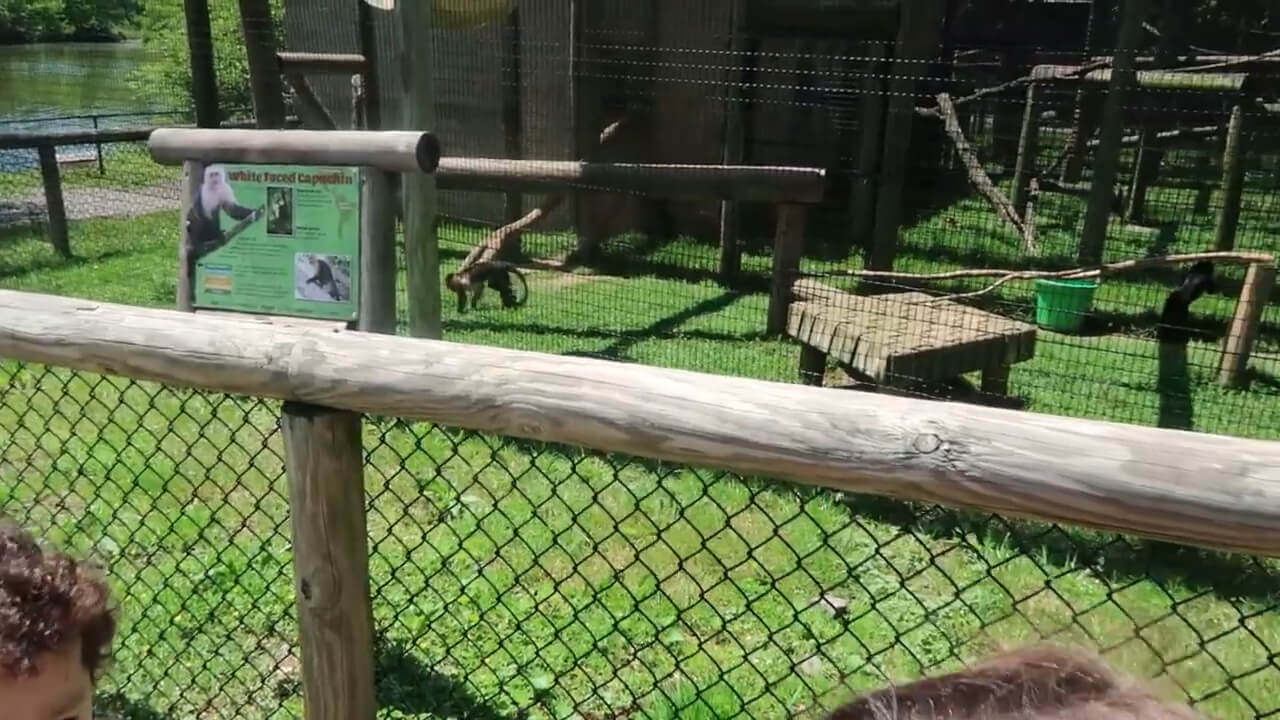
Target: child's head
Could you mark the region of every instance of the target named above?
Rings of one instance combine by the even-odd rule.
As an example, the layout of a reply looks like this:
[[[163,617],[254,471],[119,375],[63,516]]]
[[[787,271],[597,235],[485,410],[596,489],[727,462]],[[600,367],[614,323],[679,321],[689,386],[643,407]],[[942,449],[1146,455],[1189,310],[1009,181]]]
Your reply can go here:
[[[115,617],[106,583],[88,568],[65,554],[41,550],[31,535],[0,518],[0,715],[10,720],[89,720],[92,716],[92,703],[97,676],[109,655],[115,628]]]
[[[995,655],[967,669],[875,691],[837,709],[826,720],[1031,720],[1204,720],[1204,716],[1185,705],[1164,702],[1127,677],[1115,673],[1098,657],[1088,653],[1040,646]]]

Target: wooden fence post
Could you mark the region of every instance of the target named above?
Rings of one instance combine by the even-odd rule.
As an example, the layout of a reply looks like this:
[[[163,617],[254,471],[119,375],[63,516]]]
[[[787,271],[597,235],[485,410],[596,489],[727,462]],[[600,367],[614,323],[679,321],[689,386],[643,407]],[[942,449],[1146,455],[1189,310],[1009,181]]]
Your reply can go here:
[[[40,145],[37,149],[44,189],[49,227],[49,239],[54,249],[66,259],[72,256],[69,239],[69,232],[59,167],[56,158],[56,146]]]
[[[395,189],[396,179],[392,173],[376,168],[364,168],[362,192],[360,274],[362,291],[359,305],[358,330],[394,334],[396,329],[396,285],[397,275],[395,246],[396,200]]]
[[[194,246],[187,222],[187,218],[192,208],[196,196],[202,183],[204,167],[202,163],[195,161],[186,161],[182,163],[183,170],[182,194],[180,201],[178,267],[176,304],[178,310],[186,312],[194,312],[195,277]]]
[[[1276,280],[1276,268],[1273,264],[1254,263],[1248,267],[1238,303],[1224,342],[1220,366],[1220,383],[1226,386],[1236,386],[1244,373],[1257,338],[1260,321],[1269,301],[1271,292]]]
[[[283,403],[281,419],[288,477],[297,606],[300,632],[304,713],[307,720],[372,720],[376,711],[373,647],[373,624],[370,597],[360,414],[294,402]]]
[[[1222,181],[1223,203],[1221,207],[1215,232],[1215,249],[1221,251],[1234,250],[1241,205],[1244,175],[1245,169],[1243,140],[1244,112],[1241,104],[1236,104],[1232,110],[1226,136],[1222,162]]]
[[[771,294],[768,310],[766,333],[771,336],[780,334],[785,330],[792,297],[792,286],[803,254],[806,213],[805,206],[796,204],[781,204],[778,209],[773,258]]]

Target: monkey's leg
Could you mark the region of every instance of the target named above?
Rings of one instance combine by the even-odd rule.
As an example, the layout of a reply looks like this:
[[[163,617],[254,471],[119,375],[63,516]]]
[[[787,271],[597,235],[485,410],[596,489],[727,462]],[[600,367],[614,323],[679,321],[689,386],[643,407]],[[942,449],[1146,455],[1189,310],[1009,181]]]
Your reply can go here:
[[[485,283],[482,282],[476,283],[473,289],[471,303],[471,308],[474,309],[478,306],[478,303],[485,289]]]

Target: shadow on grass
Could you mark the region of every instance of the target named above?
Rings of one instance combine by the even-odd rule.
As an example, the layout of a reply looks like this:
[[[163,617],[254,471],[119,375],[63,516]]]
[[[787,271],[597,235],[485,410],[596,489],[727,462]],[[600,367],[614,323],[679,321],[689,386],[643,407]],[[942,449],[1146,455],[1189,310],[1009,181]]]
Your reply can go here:
[[[409,646],[389,639],[380,634],[375,637],[375,676],[377,701],[380,708],[397,710],[407,714],[426,714],[443,718],[466,718],[470,720],[506,720],[508,715],[500,713],[474,696],[463,683],[428,668]]]
[[[1177,544],[1029,521],[1013,520],[978,512],[930,506],[867,495],[849,495],[844,502],[858,515],[941,540],[980,540],[990,545],[1010,547],[1031,558],[1052,577],[1060,575],[1047,565],[1070,569],[1086,569],[1117,587],[1147,578],[1168,590],[1173,585],[1195,592],[1210,592],[1224,598],[1242,598],[1271,606],[1280,601],[1280,568],[1270,567],[1255,557],[1207,550]]]
[[[101,693],[96,696],[94,702],[94,717],[104,720],[170,720],[171,716],[156,710],[144,702],[132,699],[119,692]]]
[[[454,332],[463,331],[481,331],[497,333],[517,332],[522,335],[568,337],[587,340],[603,340],[633,344],[647,340],[658,340],[668,336],[652,335],[650,328],[643,328],[617,331],[538,324],[520,323],[514,315],[511,322],[459,319],[455,318],[447,322],[446,330]],[[681,332],[681,337],[691,339],[724,342],[750,342],[765,339],[764,331],[748,333],[725,333],[706,330],[687,330]],[[604,351],[588,353],[573,351],[560,354],[599,358]]]
[[[1193,405],[1190,388],[1187,348],[1186,343],[1164,342],[1159,344],[1157,389],[1159,404],[1157,426],[1161,428],[1187,430],[1193,429]]]

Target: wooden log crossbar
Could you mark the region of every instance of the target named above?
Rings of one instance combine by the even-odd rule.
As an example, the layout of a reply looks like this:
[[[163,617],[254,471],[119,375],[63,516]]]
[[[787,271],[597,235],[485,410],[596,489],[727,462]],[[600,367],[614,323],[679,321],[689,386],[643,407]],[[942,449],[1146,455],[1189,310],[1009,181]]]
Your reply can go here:
[[[275,54],[280,73],[285,75],[292,74],[356,74],[366,72],[368,64],[364,54],[299,52],[280,51]]]
[[[1246,73],[1192,73],[1173,70],[1140,70],[1135,73],[1135,86],[1141,89],[1216,92],[1241,92],[1250,76]],[[1101,68],[1082,74],[1073,74],[1080,68],[1069,65],[1038,65],[1030,72],[1030,81],[1038,83],[1063,84],[1081,83],[1106,85],[1111,82],[1112,68]]]
[[[441,189],[507,192],[547,192],[573,187],[620,192],[634,192],[667,199],[700,199],[730,201],[813,204],[822,201],[826,188],[826,171],[820,168],[768,166],[616,163],[456,157],[442,158],[436,176]]]
[[[418,131],[252,130],[161,128],[150,134],[148,144],[153,159],[160,164],[175,165],[190,161],[200,162],[326,165],[370,167],[392,172],[411,173],[434,173],[440,161],[440,142],[432,133]]]
[[[357,412],[424,420],[477,431],[577,446],[834,488],[1083,526],[1220,549],[1280,557],[1280,443],[867,393],[858,393],[565,356],[353,331],[264,323],[0,289],[0,357],[224,393],[263,397]]]

